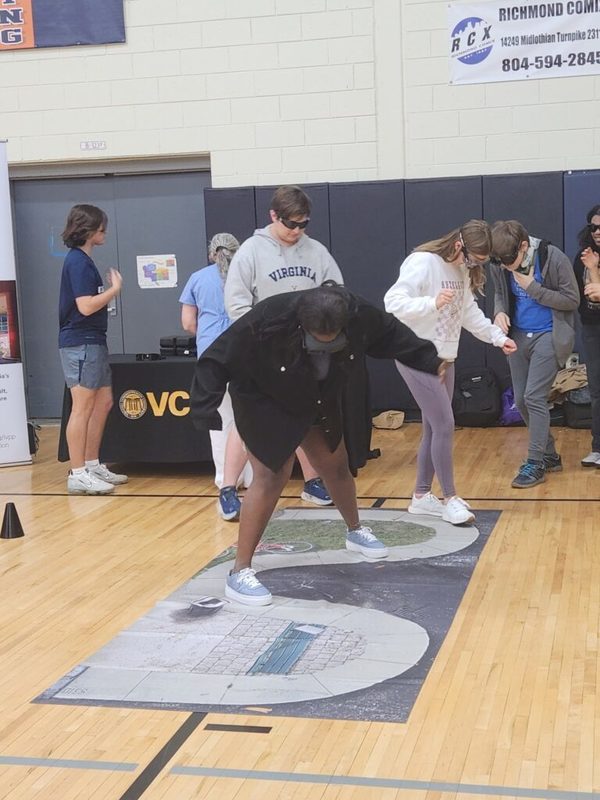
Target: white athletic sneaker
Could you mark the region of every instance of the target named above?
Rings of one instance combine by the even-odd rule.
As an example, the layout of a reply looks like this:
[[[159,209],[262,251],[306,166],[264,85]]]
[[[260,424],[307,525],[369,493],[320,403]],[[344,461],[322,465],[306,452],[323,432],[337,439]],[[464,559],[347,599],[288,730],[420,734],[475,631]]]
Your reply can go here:
[[[470,508],[469,504],[458,496],[454,496],[448,500],[446,504],[443,504],[443,508],[442,519],[454,525],[464,524],[472,521],[476,518]]]
[[[585,467],[596,467],[600,468],[600,452],[592,451],[591,453],[581,460],[581,465]]]
[[[418,499],[414,494],[407,511],[412,514],[423,515],[427,515],[439,517],[443,516],[444,505],[435,495],[430,492]]]
[[[88,470],[88,472],[101,480],[114,486],[124,484],[128,482],[128,476],[123,474],[118,474],[114,473],[107,468],[105,464],[100,463],[96,466]]]
[[[68,494],[85,495],[101,495],[108,494],[114,491],[113,485],[100,479],[87,471],[79,474],[74,474],[70,471],[68,476],[67,485]]]

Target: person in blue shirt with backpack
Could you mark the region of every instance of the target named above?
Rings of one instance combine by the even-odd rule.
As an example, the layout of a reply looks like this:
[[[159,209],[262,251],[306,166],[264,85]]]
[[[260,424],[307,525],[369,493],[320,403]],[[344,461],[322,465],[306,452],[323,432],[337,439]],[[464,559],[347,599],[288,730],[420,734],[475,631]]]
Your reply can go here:
[[[61,278],[59,305],[59,351],[66,383],[72,397],[72,409],[66,429],[66,435],[71,466],[67,481],[67,489],[70,494],[107,494],[114,491],[114,486],[128,482],[127,476],[114,473],[99,461],[99,450],[107,418],[113,403],[110,370],[106,340],[108,316],[107,305],[121,292],[122,276],[116,269],[110,269],[107,276],[110,285],[107,290],[91,256],[94,247],[103,245],[106,237],[107,216],[103,210],[92,205],[81,204],[71,207],[62,236],[64,244],[70,249],[64,261]]]
[[[490,268],[495,290],[494,323],[515,340],[518,349],[509,359],[515,402],[528,428],[529,442],[527,458],[511,483],[513,488],[528,488],[544,482],[547,472],[562,470],[562,462],[550,430],[550,410],[548,395],[558,371],[572,352],[575,336],[575,312],[579,304],[580,296],[572,266],[567,256],[558,248],[546,241],[530,236],[522,224],[515,220],[497,221],[492,227],[492,254]]]

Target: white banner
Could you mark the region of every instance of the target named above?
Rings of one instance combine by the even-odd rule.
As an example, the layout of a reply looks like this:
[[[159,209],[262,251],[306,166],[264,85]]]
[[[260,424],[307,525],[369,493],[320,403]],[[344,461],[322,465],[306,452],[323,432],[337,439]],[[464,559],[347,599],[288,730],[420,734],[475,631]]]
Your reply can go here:
[[[449,3],[449,38],[450,84],[483,83],[527,79],[600,74],[600,0],[567,0],[556,2],[493,2],[465,3]]]
[[[6,141],[0,141],[0,465],[31,463],[28,435],[23,373],[18,325],[16,287],[16,278],[6,145]]]

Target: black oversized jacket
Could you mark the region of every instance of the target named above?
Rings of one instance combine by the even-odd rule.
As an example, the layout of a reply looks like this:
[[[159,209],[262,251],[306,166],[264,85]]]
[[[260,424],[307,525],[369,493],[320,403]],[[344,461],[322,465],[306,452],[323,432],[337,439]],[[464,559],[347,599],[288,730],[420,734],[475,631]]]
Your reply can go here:
[[[345,332],[349,341],[345,349],[332,355],[329,375],[320,383],[313,374],[309,358],[303,348],[296,313],[296,305],[303,292],[292,292],[267,298],[238,320],[206,349],[197,362],[191,392],[191,416],[196,427],[218,430],[222,427],[218,409],[228,383],[237,428],[249,451],[274,472],[278,470],[295,450],[313,424],[320,424],[332,453],[352,428],[345,424],[343,409],[348,413],[348,403],[342,400],[351,393],[359,401],[350,413],[359,413],[367,398],[365,357],[394,358],[410,367],[435,374],[441,362],[433,343],[418,338],[409,328],[389,314],[356,297]],[[274,319],[281,320],[283,315],[284,329],[270,334],[264,333]],[[355,468],[365,463],[354,463],[351,457],[350,466]]]

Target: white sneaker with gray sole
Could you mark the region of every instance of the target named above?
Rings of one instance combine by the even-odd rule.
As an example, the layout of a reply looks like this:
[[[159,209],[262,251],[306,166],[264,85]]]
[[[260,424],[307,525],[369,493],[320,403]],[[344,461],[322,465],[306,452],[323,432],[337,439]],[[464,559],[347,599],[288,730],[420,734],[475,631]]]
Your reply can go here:
[[[67,485],[68,494],[81,495],[103,495],[111,493],[115,490],[113,485],[104,481],[87,471],[82,473],[74,474],[70,471],[68,476]]]
[[[88,469],[88,472],[103,481],[113,485],[121,485],[128,482],[128,476],[123,474],[117,474],[108,469],[105,464],[100,463],[94,467]]]
[[[592,451],[591,453],[581,460],[581,465],[584,467],[596,467],[600,468],[600,452]]]
[[[431,516],[442,517],[444,508],[443,502],[430,492],[429,492],[418,499],[414,494],[412,497],[411,502],[407,509],[409,513],[417,515],[429,515]]]

